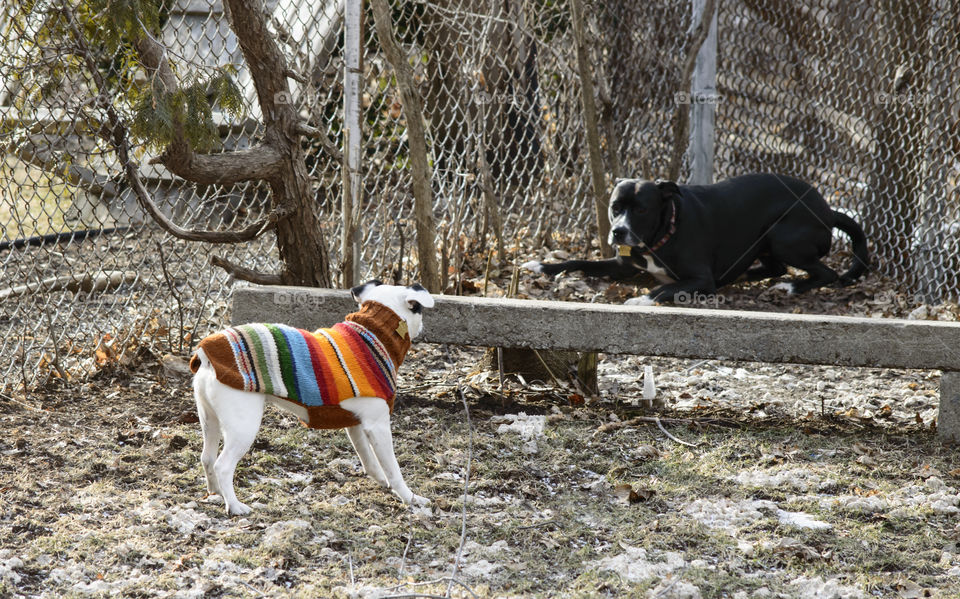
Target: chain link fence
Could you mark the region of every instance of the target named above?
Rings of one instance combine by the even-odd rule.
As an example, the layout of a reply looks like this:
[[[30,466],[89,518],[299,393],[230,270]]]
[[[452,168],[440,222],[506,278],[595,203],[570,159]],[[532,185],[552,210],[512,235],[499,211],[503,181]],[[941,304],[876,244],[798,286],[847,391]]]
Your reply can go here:
[[[907,4],[885,0],[857,3],[744,1],[719,3],[715,179],[762,170],[809,179],[835,206],[853,213],[866,229],[880,269],[903,282],[904,288],[938,299],[956,296],[960,187],[960,77],[960,9],[945,0]],[[2,392],[54,378],[82,378],[109,363],[133,360],[141,351],[186,355],[194,341],[225,322],[232,281],[208,261],[213,254],[258,271],[276,271],[280,266],[272,234],[241,245],[216,246],[178,240],[157,227],[132,195],[110,146],[89,133],[97,109],[88,74],[49,66],[63,57],[62,39],[28,44],[43,19],[64,19],[57,3],[39,3],[27,17],[10,4],[0,16],[0,108],[4,157],[0,170],[0,368]],[[570,5],[554,0],[394,0],[394,29],[411,63],[424,105],[443,288],[456,294],[464,256],[496,250],[498,260],[526,259],[519,250],[587,242],[597,235]],[[584,0],[589,69],[593,75],[607,189],[617,176],[664,177],[674,145],[670,118],[685,105],[676,94],[689,89],[680,72],[694,25],[690,1],[625,2]],[[364,277],[411,280],[418,276],[404,111],[390,66],[380,53],[369,11],[365,18],[361,102],[363,125],[360,271]],[[343,138],[343,0],[267,0],[269,23],[300,83],[291,82],[290,95],[304,121],[340,146]],[[214,112],[225,152],[250,147],[264,132],[255,89],[220,2],[213,0],[167,0],[162,9],[161,40],[181,77],[233,63],[246,110],[241,119]],[[270,204],[264,184],[194,186],[152,163],[150,148],[140,146],[141,174],[161,208],[183,227],[234,230],[261,219]],[[341,164],[314,141],[306,157],[334,270],[340,265]]]

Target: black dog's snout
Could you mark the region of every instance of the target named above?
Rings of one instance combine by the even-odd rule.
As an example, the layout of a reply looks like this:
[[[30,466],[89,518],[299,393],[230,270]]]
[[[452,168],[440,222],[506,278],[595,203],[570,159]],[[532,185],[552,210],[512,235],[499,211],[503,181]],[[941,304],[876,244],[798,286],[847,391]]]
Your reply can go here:
[[[626,227],[622,226],[618,226],[612,230],[612,234],[613,242],[617,244],[622,244],[626,239],[630,230]]]

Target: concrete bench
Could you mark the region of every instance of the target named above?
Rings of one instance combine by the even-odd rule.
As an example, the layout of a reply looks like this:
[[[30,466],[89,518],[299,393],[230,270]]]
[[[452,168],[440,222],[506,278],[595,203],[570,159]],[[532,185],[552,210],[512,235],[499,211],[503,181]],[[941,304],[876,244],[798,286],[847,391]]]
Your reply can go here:
[[[422,341],[445,344],[534,348],[538,349],[594,351],[618,354],[885,368],[942,370],[937,435],[945,441],[960,442],[960,323],[787,314],[723,310],[630,306],[547,301],[436,296],[436,307],[429,311]],[[347,291],[293,287],[253,287],[238,287],[234,293],[232,320],[237,324],[256,321],[281,322],[308,330],[332,325],[357,307]]]

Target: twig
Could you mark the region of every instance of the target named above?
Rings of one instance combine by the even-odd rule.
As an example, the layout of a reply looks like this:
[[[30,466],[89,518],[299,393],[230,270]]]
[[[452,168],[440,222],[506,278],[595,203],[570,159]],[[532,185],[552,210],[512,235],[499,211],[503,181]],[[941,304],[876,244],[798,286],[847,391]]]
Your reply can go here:
[[[215,272],[211,272],[202,301],[201,302],[197,313],[197,317],[191,332],[190,342],[188,346],[188,355],[192,355],[192,349],[195,342],[201,319],[213,284],[213,280],[215,276]]]
[[[0,398],[10,401],[22,407],[32,411],[44,412],[48,411],[41,408],[35,407],[28,404],[13,397],[4,394],[0,394]]]
[[[679,444],[686,446],[693,447],[697,447],[698,445],[681,440],[677,438],[667,431],[663,425],[658,417],[654,417],[654,420],[659,429],[670,439]]]
[[[266,597],[266,594],[252,586],[252,585],[246,582],[241,580],[240,583],[247,587],[256,593],[257,593],[257,597]]]
[[[465,469],[463,498],[462,503],[462,514],[461,537],[456,557],[454,562],[445,596],[449,597],[460,565],[466,538],[466,532],[467,504],[471,463],[472,459],[473,435],[472,425],[470,419],[468,403],[462,388],[459,388],[458,391],[465,410],[466,425],[468,429],[468,446],[467,459]]]
[[[690,566],[685,566],[680,572],[676,574],[673,581],[654,595],[651,599],[657,599],[666,595],[666,593],[670,590],[680,581],[682,576]]]
[[[53,325],[52,318],[49,311],[49,306],[45,305],[44,310],[53,347],[54,355],[53,365],[63,381],[68,383],[68,379],[67,375],[60,364],[60,354]]]
[[[179,319],[179,351],[182,355],[183,345],[183,337],[185,333],[184,326],[184,317],[182,301],[180,292],[176,289],[170,276],[167,268],[166,261],[161,242],[157,241],[157,246],[163,275],[168,286],[176,301]],[[170,342],[170,348],[171,354],[174,350],[172,342]],[[170,341],[168,335],[168,342]]]
[[[402,585],[402,577],[407,555],[412,544],[414,534],[413,523],[413,512],[411,511],[408,519],[409,525],[408,536],[408,540],[401,558],[397,576],[398,580]]]
[[[486,262],[482,292],[482,296],[486,298],[490,274],[492,257],[493,254],[492,249],[488,254]]]
[[[406,583],[397,586],[408,586],[412,587],[433,585],[444,582],[450,582],[462,586],[473,598],[479,598],[469,586],[458,580],[445,577],[428,581],[412,583]],[[381,599],[397,599],[421,597],[427,598],[450,599],[446,596],[442,596],[429,594],[409,593],[408,594],[383,596]]]
[[[550,525],[555,523],[555,520],[551,519],[539,523],[518,527],[517,530],[522,530],[538,528],[544,526]]]
[[[558,387],[563,387],[563,383],[556,377],[539,352],[539,350],[534,349],[532,350],[546,370],[554,382]]]
[[[502,393],[504,387],[505,379],[504,367],[503,354],[503,348],[499,346],[496,349],[498,373],[499,389]]]

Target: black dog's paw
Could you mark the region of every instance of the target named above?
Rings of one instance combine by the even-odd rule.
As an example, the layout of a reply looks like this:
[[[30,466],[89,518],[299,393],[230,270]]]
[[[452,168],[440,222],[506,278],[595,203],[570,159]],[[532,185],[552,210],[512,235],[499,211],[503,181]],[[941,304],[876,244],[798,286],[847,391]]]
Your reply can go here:
[[[533,261],[529,261],[522,264],[521,268],[531,271],[538,274],[543,274],[543,265],[540,261],[534,260]]]
[[[652,298],[648,295],[645,295],[637,297],[628,299],[624,302],[624,305],[631,306],[649,306],[654,305],[658,302]]]

